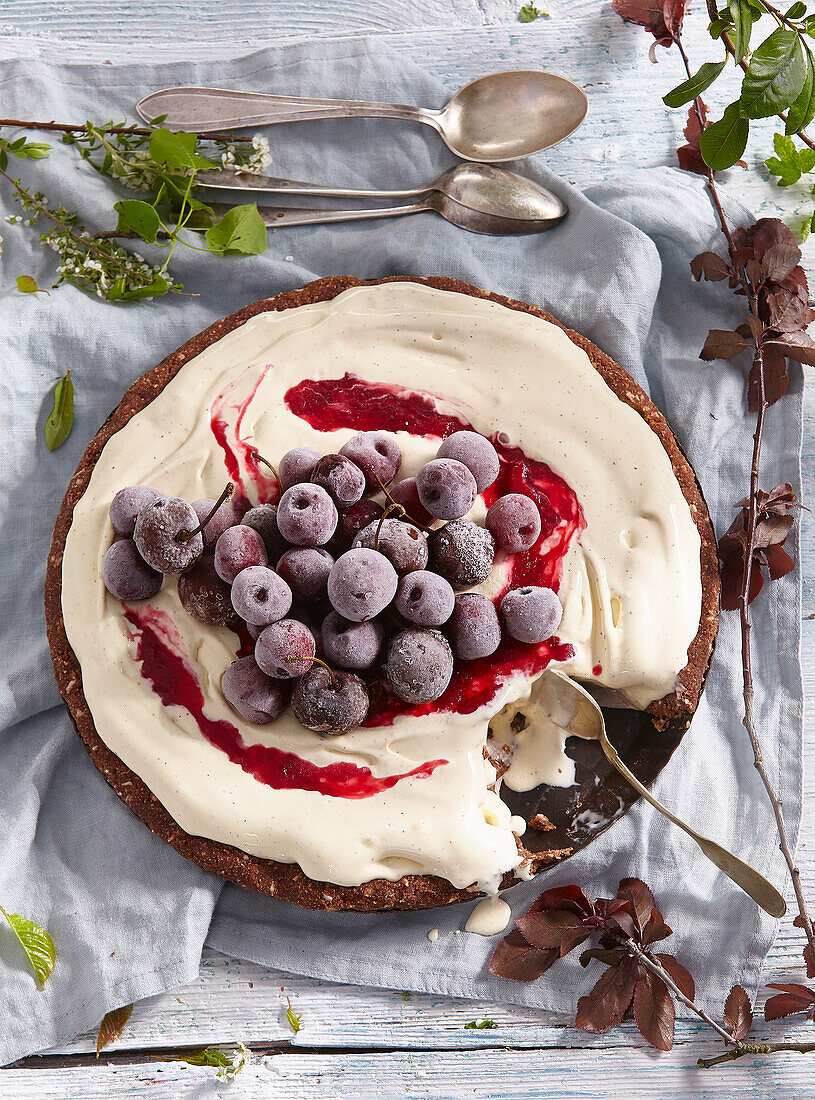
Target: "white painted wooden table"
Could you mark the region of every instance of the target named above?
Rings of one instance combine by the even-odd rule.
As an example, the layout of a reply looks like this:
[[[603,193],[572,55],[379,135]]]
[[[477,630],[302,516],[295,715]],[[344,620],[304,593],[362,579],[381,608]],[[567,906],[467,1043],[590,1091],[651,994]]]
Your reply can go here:
[[[84,1098],[267,1097],[282,1099],[413,1096],[438,1097],[664,1097],[668,1100],[727,1096],[807,1099],[815,1094],[815,1062],[794,1054],[738,1062],[707,1073],[696,1068],[696,1059],[716,1047],[705,1028],[681,1021],[673,1053],[662,1057],[646,1048],[631,1024],[600,1038],[573,1030],[568,1019],[522,1009],[328,984],[278,973],[207,952],[196,984],[137,1004],[122,1038],[96,1062],[93,1035],[81,1036],[61,1049],[0,1072],[1,1100]],[[255,48],[272,39],[377,33],[449,82],[451,89],[483,72],[505,68],[546,67],[566,74],[588,88],[592,110],[579,136],[550,153],[551,166],[579,185],[625,173],[626,167],[672,163],[682,124],[680,114],[662,110],[658,98],[680,79],[678,58],[660,51],[659,67],[648,63],[645,35],[621,23],[606,0],[541,0],[552,18],[521,26],[515,18],[523,0],[265,0],[43,0],[0,0],[0,57],[55,49],[113,61],[143,53],[155,57],[180,51],[213,59]],[[779,191],[755,165],[769,147],[770,123],[751,146],[751,170],[729,184],[756,213],[808,214],[813,202],[805,185]],[[810,711],[815,691],[815,520],[803,513],[803,655],[805,688]],[[213,1072],[165,1060],[190,1046],[239,1042],[253,1049],[252,1063],[231,1085],[215,1080]],[[805,810],[799,857],[810,898],[815,896],[815,722],[810,712],[806,725]],[[800,971],[800,936],[787,917],[766,965],[766,981],[790,979]],[[804,468],[810,502],[815,481],[815,380],[810,370],[805,419]],[[696,63],[714,56],[696,0],[688,22],[687,47]],[[757,1024],[756,1037],[813,1039],[814,1025],[782,1022],[770,1028]],[[295,1037],[285,1019],[286,996],[303,1019],[303,1030]],[[496,1030],[465,1030],[465,1022],[487,1015],[500,1024]],[[804,251],[812,279],[814,244]]]

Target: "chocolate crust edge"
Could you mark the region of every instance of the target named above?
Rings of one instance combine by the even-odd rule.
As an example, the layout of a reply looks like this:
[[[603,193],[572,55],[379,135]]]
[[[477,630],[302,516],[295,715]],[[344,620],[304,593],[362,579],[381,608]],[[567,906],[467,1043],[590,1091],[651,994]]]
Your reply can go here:
[[[699,483],[663,415],[630,376],[604,352],[544,310],[451,278],[399,276],[378,280],[360,280],[345,275],[315,280],[301,288],[257,301],[206,328],[134,381],[87,448],[69,484],[55,524],[47,565],[45,592],[46,625],[56,680],[76,729],[94,763],[118,796],[155,834],[197,865],[241,886],[312,909],[335,911],[417,910],[472,900],[480,895],[476,888],[458,889],[446,880],[432,875],[408,875],[395,882],[378,879],[351,888],[312,880],[296,865],[255,857],[227,844],[190,835],[182,829],[141,779],[105,745],[98,733],[83,692],[81,668],[65,632],[61,604],[63,553],[75,506],[86,489],[96,463],[109,438],[155,398],[186,362],[257,314],[326,301],[355,286],[405,281],[490,300],[513,310],[529,313],[555,324],[586,352],[591,362],[618,397],[637,411],[662,441],[701,538],[702,610],[699,629],[689,648],[687,665],[677,676],[677,690],[647,708],[657,728],[686,728],[696,708],[713,650],[718,625],[719,579],[715,537]],[[536,855],[536,871],[571,854],[571,848]],[[507,872],[501,885],[508,886],[518,880]]]

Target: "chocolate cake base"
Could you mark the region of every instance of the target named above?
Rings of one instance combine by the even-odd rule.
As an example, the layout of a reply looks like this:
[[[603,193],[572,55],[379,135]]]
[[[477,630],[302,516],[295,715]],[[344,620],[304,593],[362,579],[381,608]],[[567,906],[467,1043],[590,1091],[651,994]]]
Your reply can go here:
[[[605,353],[545,311],[450,278],[396,277],[392,279],[362,281],[351,277],[330,277],[249,305],[210,326],[135,381],[90,443],[71,480],[56,521],[48,562],[45,595],[46,622],[56,679],[75,726],[96,766],[127,806],[143,820],[152,831],[197,865],[237,884],[311,909],[368,911],[423,909],[477,898],[477,889],[458,889],[445,879],[429,875],[408,875],[395,882],[378,879],[351,888],[309,879],[298,866],[252,856],[230,845],[190,835],[179,826],[143,781],[106,746],[98,733],[83,692],[81,668],[66,635],[61,606],[63,553],[75,506],[86,489],[94,467],[108,439],[158,395],[184,364],[254,315],[329,300],[351,287],[403,280],[489,300],[513,310],[529,313],[559,326],[584,352],[618,398],[636,410],[656,433],[665,448],[701,538],[702,607],[699,628],[688,652],[688,663],[678,675],[676,691],[648,706],[657,737],[661,728],[685,729],[696,708],[713,649],[718,624],[719,584],[715,537],[698,481],[662,414],[630,376]],[[571,854],[571,847],[534,853],[534,872]],[[504,887],[518,880],[510,872],[504,876]]]

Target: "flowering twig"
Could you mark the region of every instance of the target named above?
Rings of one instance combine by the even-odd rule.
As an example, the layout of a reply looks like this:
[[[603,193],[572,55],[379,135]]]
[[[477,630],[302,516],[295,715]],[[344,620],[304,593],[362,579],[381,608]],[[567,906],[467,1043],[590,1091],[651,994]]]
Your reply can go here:
[[[86,124],[67,124],[54,122],[0,118],[0,127],[4,127],[67,133],[89,132],[90,129],[96,129],[103,133],[144,136],[148,137],[154,132],[154,128],[148,128],[126,125],[119,126],[109,125],[102,127],[90,127]],[[253,137],[245,135],[237,135],[218,133],[206,133],[206,139],[234,142],[253,142]]]

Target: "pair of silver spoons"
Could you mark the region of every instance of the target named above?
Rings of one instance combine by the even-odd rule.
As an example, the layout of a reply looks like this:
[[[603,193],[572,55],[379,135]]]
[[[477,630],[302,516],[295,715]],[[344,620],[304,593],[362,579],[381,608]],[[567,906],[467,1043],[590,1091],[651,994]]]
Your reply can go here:
[[[136,108],[146,121],[163,115],[167,127],[203,133],[306,120],[349,117],[385,117],[420,122],[432,127],[456,155],[471,163],[457,165],[426,187],[396,192],[334,187],[274,178],[205,170],[196,177],[203,186],[229,190],[349,198],[416,199],[407,205],[364,209],[306,209],[266,206],[259,209],[267,226],[288,226],[368,219],[434,211],[461,228],[484,234],[512,235],[542,232],[560,223],[569,211],[560,198],[531,180],[494,166],[495,162],[522,158],[554,145],[572,133],[584,119],[588,105],[584,91],[564,77],[535,70],[496,72],[464,85],[440,111],[398,104],[300,98],[203,88],[170,88],[147,95]]]

